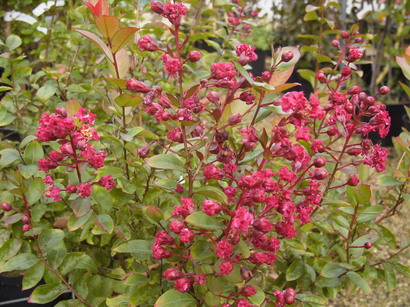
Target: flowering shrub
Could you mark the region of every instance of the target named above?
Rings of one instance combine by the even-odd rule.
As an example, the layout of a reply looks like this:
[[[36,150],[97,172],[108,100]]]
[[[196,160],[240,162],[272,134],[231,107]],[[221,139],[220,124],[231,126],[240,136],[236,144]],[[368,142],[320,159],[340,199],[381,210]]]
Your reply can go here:
[[[150,28],[122,27],[104,0],[86,2],[102,38],[87,30],[75,30],[99,47],[112,75],[106,78],[108,102],[89,111],[73,100],[41,116],[35,136],[26,138],[20,145],[25,154],[10,148],[0,162],[11,169],[9,191],[3,193],[4,228],[12,230],[12,236],[0,250],[2,271],[25,270],[23,288],[33,288],[43,277],[46,283],[34,289],[30,302],[47,303],[69,288],[76,299],[57,304],[61,306],[167,306],[178,303],[188,306],[284,306],[296,303],[305,306],[327,305],[326,298],[334,298],[340,290],[356,287],[369,292],[368,280],[383,278],[391,286],[395,269],[408,276],[410,271],[393,258],[408,246],[401,246],[391,257],[374,262],[371,251],[384,246],[397,247],[388,229],[380,224],[406,200],[406,184],[394,179],[400,195],[392,194],[393,204],[381,205],[368,184],[362,183],[371,168],[378,173],[386,171],[388,151],[366,137],[371,131],[386,137],[390,126],[390,118],[379,98],[390,90],[383,86],[374,97],[365,93],[351,80],[357,63],[363,56],[363,40],[356,28],[338,33],[332,43],[339,55],[332,67],[320,69],[316,75],[319,85],[313,95],[306,97],[303,92],[290,91],[296,84],[286,83],[301,54],[296,46],[274,50],[272,66],[260,76],[252,76],[245,68],[257,58],[254,47],[241,42],[230,45],[233,37],[245,38],[249,33],[248,19],[257,15],[252,5],[236,1],[227,6],[228,44],[214,54],[198,50],[189,42],[197,33],[187,27],[189,16],[200,16],[204,9],[201,4],[191,5],[192,15],[187,4],[151,2],[150,9],[156,14],[163,29],[156,37],[146,34]],[[126,46],[138,31],[143,32],[132,50],[142,58],[149,58],[130,78],[131,61]],[[98,122],[101,110],[109,114],[109,120]]]

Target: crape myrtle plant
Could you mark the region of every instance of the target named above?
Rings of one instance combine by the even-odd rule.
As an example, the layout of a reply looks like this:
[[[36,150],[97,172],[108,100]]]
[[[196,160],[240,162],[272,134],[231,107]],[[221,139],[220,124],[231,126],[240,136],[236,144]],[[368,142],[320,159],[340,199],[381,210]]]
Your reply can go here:
[[[25,138],[15,149],[9,148],[0,161],[5,170],[2,187],[2,246],[0,250],[0,272],[23,271],[23,289],[35,287],[43,278],[46,283],[35,288],[29,300],[34,303],[47,303],[69,289],[76,299],[60,302],[57,306],[214,306],[321,306],[340,292],[370,291],[370,280],[386,280],[389,289],[394,288],[396,271],[409,276],[409,269],[397,261],[397,256],[408,247],[408,239],[397,240],[383,224],[408,198],[406,183],[389,174],[384,180],[389,197],[385,197],[365,183],[368,178],[386,171],[388,150],[372,143],[366,136],[374,130],[385,138],[390,126],[390,118],[379,98],[390,91],[384,85],[373,97],[351,82],[356,62],[363,57],[363,41],[355,26],[349,31],[338,31],[332,43],[338,54],[331,67],[323,67],[316,75],[318,86],[311,98],[290,89],[297,84],[286,83],[300,57],[298,47],[276,48],[272,53],[272,65],[260,77],[247,73],[248,64],[257,59],[255,48],[239,40],[250,36],[250,23],[257,15],[252,3],[237,1],[206,7],[202,1],[172,2],[152,2],[147,7],[154,21],[142,27],[122,27],[119,18],[111,15],[107,1],[85,1],[95,24],[94,32],[76,27],[77,31],[97,46],[108,68],[107,75],[100,75],[107,83],[106,100],[91,110],[77,100],[61,101],[54,110],[41,114],[36,133]],[[225,31],[224,45],[209,41],[216,51],[210,54],[196,48],[191,39],[207,39],[206,30],[211,28],[205,17],[212,13],[225,15],[226,23],[213,29],[220,35]],[[376,259],[377,250],[391,249],[389,256]],[[96,114],[103,111],[109,120],[100,121]],[[401,167],[408,165],[408,157],[402,156]]]

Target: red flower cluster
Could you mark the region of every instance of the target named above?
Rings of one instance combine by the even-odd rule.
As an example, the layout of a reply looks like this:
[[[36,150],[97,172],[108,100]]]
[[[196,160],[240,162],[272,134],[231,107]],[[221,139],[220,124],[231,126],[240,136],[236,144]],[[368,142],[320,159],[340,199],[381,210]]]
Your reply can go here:
[[[89,165],[95,169],[103,168],[106,155],[105,151],[98,151],[90,145],[92,140],[99,140],[100,138],[95,128],[90,127],[95,122],[96,115],[81,107],[73,117],[68,116],[67,112],[64,108],[60,107],[56,109],[56,113],[51,114],[45,113],[41,116],[40,125],[37,129],[36,135],[39,140],[44,142],[57,141],[60,146],[58,150],[52,150],[47,157],[38,161],[39,170],[47,172],[60,166],[68,168],[69,171],[77,170],[80,181],[80,165],[84,166]],[[103,176],[98,182],[86,183],[81,183],[77,186],[70,184],[64,188],[57,185],[53,180],[51,176],[47,176],[44,181],[48,186],[45,196],[51,198],[55,201],[61,201],[61,197],[60,192],[65,191],[69,193],[77,193],[82,197],[89,197],[91,194],[92,185],[97,184],[102,186],[109,190],[115,187],[115,183],[111,175],[107,176]],[[75,119],[80,123],[76,124]]]

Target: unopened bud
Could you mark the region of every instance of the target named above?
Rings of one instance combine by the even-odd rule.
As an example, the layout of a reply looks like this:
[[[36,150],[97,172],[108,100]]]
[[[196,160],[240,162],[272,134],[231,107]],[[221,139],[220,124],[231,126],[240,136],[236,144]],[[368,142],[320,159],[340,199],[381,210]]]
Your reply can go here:
[[[201,56],[200,52],[195,50],[188,53],[188,60],[192,62],[196,62],[200,60]]]
[[[327,162],[325,158],[323,157],[317,157],[314,161],[314,166],[317,167],[321,167],[325,166]]]
[[[361,88],[358,86],[354,86],[350,88],[347,93],[348,95],[352,95],[359,94],[361,92]]]
[[[294,53],[290,50],[288,51],[287,51],[283,53],[281,58],[282,62],[288,62],[292,60],[294,56]]]
[[[150,88],[144,83],[143,82],[136,79],[129,79],[126,84],[126,87],[127,89],[137,93],[147,93],[153,90]]]
[[[253,277],[252,271],[246,267],[242,267],[240,270],[240,273],[242,277],[244,280],[248,280]]]
[[[382,86],[379,90],[378,93],[382,95],[386,95],[390,92],[390,88],[386,86]]]
[[[25,233],[26,232],[30,230],[30,225],[26,224],[25,223],[22,227],[22,229]]]
[[[7,211],[11,211],[12,210],[12,206],[8,203],[7,202],[3,202],[1,206],[3,210],[7,212]]]
[[[218,93],[214,91],[210,91],[207,95],[206,98],[210,101],[214,103],[218,103],[220,98]]]
[[[163,12],[163,4],[161,2],[157,1],[153,1],[152,3],[151,1],[151,10],[158,14],[162,14]]]
[[[61,107],[57,107],[56,109],[56,113],[60,115],[60,116],[64,118],[67,117],[67,112],[65,108]]]
[[[324,169],[316,169],[314,173],[314,179],[319,180],[324,180],[328,175],[328,171]]]
[[[340,44],[339,40],[335,40],[337,39],[333,40],[332,40],[331,44],[333,44],[331,45],[337,48],[340,48]]]
[[[347,66],[345,66],[342,70],[341,72],[342,76],[346,76],[345,77],[350,75],[352,72],[351,68]]]
[[[341,33],[341,37],[345,39],[346,39],[350,36],[349,35],[347,31],[342,31]]]
[[[148,156],[149,152],[149,146],[150,144],[143,146],[137,150],[137,153],[140,158],[144,158]]]
[[[356,186],[358,185],[360,181],[358,177],[354,175],[350,177],[347,182],[347,185],[352,186]]]
[[[234,113],[236,114],[232,114],[228,119],[228,124],[230,125],[234,125],[240,123],[242,119],[242,116],[238,113]]]
[[[326,83],[327,80],[326,77],[325,73],[322,71],[318,71],[316,75],[316,79],[322,83]]]
[[[366,242],[364,245],[365,248],[368,249],[372,248],[372,243],[370,242]]]
[[[23,215],[22,222],[26,224],[30,221],[30,218],[29,217],[25,215],[24,217]]]

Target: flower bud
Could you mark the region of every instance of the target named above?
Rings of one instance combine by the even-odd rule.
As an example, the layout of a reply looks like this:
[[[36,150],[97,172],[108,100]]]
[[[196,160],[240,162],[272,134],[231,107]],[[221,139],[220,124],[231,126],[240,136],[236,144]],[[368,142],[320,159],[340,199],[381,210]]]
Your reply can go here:
[[[196,62],[200,60],[201,56],[200,52],[195,50],[188,53],[188,60],[191,62]]]
[[[323,157],[317,157],[314,161],[314,166],[320,168],[318,167],[322,167],[325,166],[327,162],[325,158]]]
[[[353,104],[349,103],[348,103],[344,105],[344,108],[347,113],[352,114],[354,112],[354,108]]]
[[[345,39],[347,39],[349,36],[348,32],[346,31],[341,31],[341,37]]]
[[[12,206],[8,203],[7,202],[3,202],[1,206],[2,208],[2,210],[7,211],[5,212],[10,211],[12,210]]]
[[[151,1],[151,10],[158,14],[163,14],[163,4],[161,2],[157,1],[153,1],[152,3]]]
[[[326,77],[325,73],[322,71],[318,71],[316,75],[316,79],[322,83],[326,83],[327,80]]]
[[[347,93],[348,95],[352,95],[359,94],[361,92],[361,88],[358,86],[354,86],[350,88]]]
[[[178,184],[176,185],[176,189],[175,189],[177,193],[181,193],[180,194],[184,192],[184,187],[182,185]]]
[[[362,152],[363,151],[359,148],[352,148],[348,150],[347,153],[348,154],[352,156],[357,156],[361,154]]]
[[[360,92],[359,95],[359,99],[361,102],[365,102],[368,96],[367,95],[365,92]]]
[[[175,268],[170,268],[166,270],[163,275],[167,280],[171,281],[179,279],[182,277],[183,277],[183,273],[179,270]]]
[[[210,91],[207,95],[206,98],[210,101],[214,103],[218,103],[220,98],[218,93],[214,91]]]
[[[181,292],[185,292],[188,291],[191,286],[191,283],[189,279],[187,278],[182,278],[177,280],[176,280],[174,284],[174,289]]]
[[[22,226],[22,230],[25,232],[28,232],[30,229],[30,225],[29,224],[25,224]]]
[[[242,118],[242,116],[238,113],[234,113],[236,114],[232,114],[228,119],[228,124],[232,126],[233,125],[235,125],[241,122]]]
[[[281,58],[282,62],[288,62],[292,60],[294,56],[294,53],[290,50],[288,51],[287,51],[283,53]]]
[[[126,84],[126,88],[131,91],[138,93],[147,93],[153,90],[150,88],[144,83],[143,82],[136,79],[129,79]]]
[[[356,37],[354,40],[355,43],[362,43],[363,39],[362,37]]]
[[[262,80],[266,82],[269,82],[272,76],[272,73],[268,71],[264,71],[261,76]]]
[[[335,39],[336,40],[332,40],[331,44],[333,44],[331,45],[337,48],[340,48],[340,44],[339,40]]]
[[[147,145],[140,147],[137,151],[138,156],[141,158],[146,158],[148,156],[149,152],[149,148],[150,144],[147,144]]]
[[[390,88],[386,86],[382,86],[379,90],[378,93],[382,95],[386,95],[390,92]]]
[[[328,171],[324,169],[316,169],[314,173],[314,179],[318,180],[322,180],[326,179],[326,178],[328,175]]]
[[[358,177],[354,175],[350,177],[347,182],[347,185],[352,186],[356,186],[358,185],[360,181]]]
[[[374,97],[370,96],[369,95],[366,99],[366,104],[371,106],[372,105],[376,102],[375,101]]]
[[[341,72],[342,76],[346,76],[345,77],[350,75],[352,72],[351,68],[349,66],[345,66],[342,70]]]
[[[224,143],[229,137],[229,133],[225,130],[221,131],[216,132],[215,137],[216,142],[220,144]]]
[[[365,243],[364,246],[367,250],[368,249],[372,248],[372,243],[368,241],[368,242]]]
[[[67,117],[67,112],[65,108],[61,107],[57,107],[56,109],[56,113],[62,117],[65,118]]]
[[[70,193],[75,193],[77,189],[75,185],[71,184],[70,184],[66,186],[66,191]]]
[[[288,288],[284,293],[284,300],[287,305],[292,305],[294,303],[295,299],[296,291],[292,288]]]
[[[29,216],[25,216],[27,215],[23,216],[22,221],[23,223],[27,224],[30,220]]]
[[[252,271],[246,267],[242,267],[240,270],[240,273],[242,277],[244,280],[248,280],[253,277]]]

